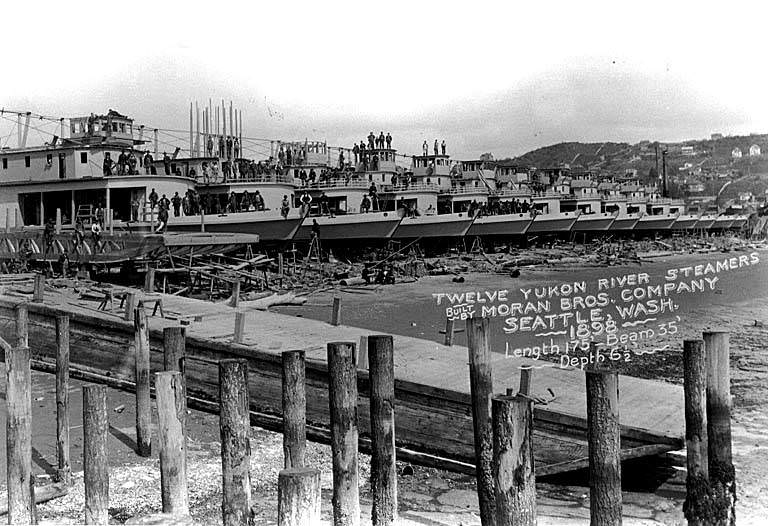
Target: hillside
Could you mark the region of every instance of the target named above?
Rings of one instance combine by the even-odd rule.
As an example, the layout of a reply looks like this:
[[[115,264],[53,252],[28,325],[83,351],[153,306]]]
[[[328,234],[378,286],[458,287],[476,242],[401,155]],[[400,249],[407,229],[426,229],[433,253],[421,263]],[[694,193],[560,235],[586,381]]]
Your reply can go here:
[[[661,150],[667,149],[667,172],[670,186],[679,186],[680,190],[687,184],[699,182],[705,184],[707,194],[716,193],[728,180],[736,180],[723,194],[728,197],[736,197],[739,192],[751,191],[755,194],[763,194],[768,186],[768,133],[744,136],[730,136],[713,139],[691,140],[674,143],[660,143],[645,141],[635,144],[611,142],[596,143],[565,142],[536,149],[514,158],[499,159],[499,161],[543,168],[567,165],[573,170],[590,170],[598,174],[613,175],[622,175],[628,172],[635,173],[640,180],[656,180],[657,152],[658,146],[658,166],[660,172],[662,167]],[[749,156],[751,145],[757,145],[761,151],[760,155]],[[742,153],[742,158],[735,158],[731,155],[734,148],[739,148]]]

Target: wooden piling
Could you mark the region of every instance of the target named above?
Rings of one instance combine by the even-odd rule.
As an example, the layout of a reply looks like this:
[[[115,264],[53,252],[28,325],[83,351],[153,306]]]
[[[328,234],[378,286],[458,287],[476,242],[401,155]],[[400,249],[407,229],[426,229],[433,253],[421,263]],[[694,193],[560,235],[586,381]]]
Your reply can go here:
[[[333,297],[332,314],[331,325],[338,326],[341,322],[341,299],[338,295]]]
[[[532,368],[520,368],[520,380],[518,392],[524,395],[530,395],[531,393],[533,370]]]
[[[300,350],[282,352],[282,396],[284,468],[298,468],[304,466],[304,460],[306,444],[306,400],[305,377],[305,352]]]
[[[166,513],[188,515],[189,509],[186,469],[186,438],[185,427],[186,403],[183,387],[182,374],[176,370],[155,373],[156,400],[158,412],[158,427],[161,485],[162,511]]]
[[[34,276],[33,302],[37,303],[41,303],[44,301],[45,275],[42,273],[36,273]]]
[[[395,404],[394,375],[393,337],[388,335],[374,335],[368,337],[369,358],[370,370],[369,374],[370,384],[370,414],[372,450],[371,463],[371,488],[373,500],[372,513],[372,522],[374,526],[391,526],[397,522],[397,475],[396,468],[394,408]]]
[[[619,413],[618,402],[618,373],[599,369],[586,369],[587,418],[587,432],[589,456],[590,502],[591,526],[609,526],[620,525],[622,521],[622,510]]]
[[[278,273],[280,277],[284,277],[284,257],[282,253],[278,253]]]
[[[493,442],[491,412],[491,399],[493,395],[493,389],[489,335],[489,318],[468,318],[466,325],[468,344],[469,366],[476,466],[478,498],[482,526],[495,525],[495,494],[493,472]]]
[[[454,328],[455,322],[453,318],[447,317],[446,322],[445,334],[444,345],[449,346],[453,346],[454,332]]]
[[[61,233],[62,225],[62,215],[61,208],[56,208],[55,227],[55,231],[56,235]]]
[[[151,457],[151,416],[150,379],[150,350],[148,326],[145,311],[141,303],[135,312],[134,333],[135,372],[136,384],[136,421],[137,453],[143,457]]]
[[[234,339],[235,343],[242,344],[244,339],[245,319],[245,312],[239,311],[235,313]]]
[[[239,305],[241,283],[239,279],[232,283],[232,293],[230,302],[230,306],[237,308]]]
[[[108,432],[107,397],[107,388],[103,385],[85,385],[83,389],[83,460],[85,495],[85,524],[108,524],[109,514],[109,475],[107,446]]]
[[[710,483],[714,494],[717,508],[715,512],[718,524],[726,525],[735,522],[735,503],[736,499],[735,472],[732,460],[731,419],[730,369],[729,358],[729,333],[722,331],[710,331],[703,334],[706,353],[706,385],[707,407],[708,471]]]
[[[313,468],[295,467],[281,470],[278,476],[278,526],[313,526],[320,523],[320,471]]]
[[[368,347],[368,337],[364,335],[361,335],[357,349],[357,357],[356,362],[358,370],[368,370],[369,366]]]
[[[5,233],[9,233],[10,231],[11,225],[10,227],[11,219],[11,210],[9,206],[8,208],[6,208],[5,229]]]
[[[28,326],[29,322],[28,313],[28,307],[24,304],[20,304],[14,309],[15,325],[16,347],[29,347],[28,334]]]
[[[137,300],[136,294],[132,292],[127,292],[125,298],[125,303],[124,320],[130,322],[134,321],[134,317]]]
[[[30,490],[32,449],[31,442],[31,389],[30,350],[26,345],[13,347],[4,345],[6,373],[6,408],[7,412],[6,429],[8,519],[8,524],[32,524],[34,504]]]
[[[690,526],[695,526],[708,524],[710,490],[708,477],[707,452],[706,383],[706,358],[702,341],[694,340],[684,340],[683,348],[686,446],[687,459],[686,500],[683,507],[685,516]]]
[[[155,292],[155,275],[156,271],[154,267],[148,266],[145,276],[145,280],[144,287],[145,292],[151,293]]]
[[[354,357],[355,344],[351,342],[334,342],[327,345],[327,351],[329,382],[329,399],[333,472],[333,492],[332,503],[335,526],[358,526],[360,522],[358,475],[357,380],[357,372]]]
[[[70,351],[70,329],[69,316],[65,315],[56,316],[56,341],[57,349],[55,374],[56,380],[57,433],[57,481],[67,485],[71,485],[70,441],[69,418],[69,373]]]
[[[248,387],[248,367],[246,359],[227,359],[219,361],[220,427],[223,488],[222,508],[223,526],[249,525],[252,521],[251,502],[250,456],[250,421]]]
[[[533,412],[532,403],[526,396],[495,396],[492,401],[493,441],[493,468],[495,491],[496,525],[509,525],[534,526],[536,522],[536,494],[532,440],[533,436]]]

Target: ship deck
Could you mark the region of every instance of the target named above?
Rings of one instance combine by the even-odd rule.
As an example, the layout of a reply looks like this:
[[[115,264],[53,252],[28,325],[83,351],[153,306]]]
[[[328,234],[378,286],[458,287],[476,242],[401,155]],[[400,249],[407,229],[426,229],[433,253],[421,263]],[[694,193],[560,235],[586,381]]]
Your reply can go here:
[[[307,356],[308,435],[315,440],[328,442],[328,416],[326,344],[333,341],[358,341],[372,331],[348,326],[332,326],[323,322],[262,311],[248,310],[243,345],[233,343],[235,309],[224,304],[153,293],[163,301],[167,318],[149,316],[153,371],[162,365],[162,328],[187,322],[187,369],[189,394],[210,410],[215,411],[218,372],[211,360],[241,356],[249,360],[252,421],[264,427],[280,430],[280,352],[302,348]],[[472,421],[466,348],[394,335],[397,411],[397,442],[401,459],[473,473]],[[35,369],[50,370],[55,358],[53,315],[69,313],[73,332],[71,356],[73,374],[90,381],[107,378],[119,387],[131,391],[134,372],[133,358],[126,351],[133,336],[133,324],[122,320],[122,314],[96,310],[94,301],[79,299],[60,290],[46,290],[44,304],[30,303],[30,345],[33,351]],[[546,397],[550,388],[557,397],[546,406],[536,406],[534,423],[536,471],[539,476],[587,467],[585,376],[581,370],[546,368],[535,370],[532,395]],[[623,376],[619,377],[623,459],[651,455],[683,447],[683,390],[677,385]],[[494,391],[500,394],[519,384],[520,366],[542,362],[493,354]],[[361,447],[365,450],[368,430],[367,371],[359,371]],[[12,331],[11,308],[23,299],[5,296],[0,299],[0,334]]]

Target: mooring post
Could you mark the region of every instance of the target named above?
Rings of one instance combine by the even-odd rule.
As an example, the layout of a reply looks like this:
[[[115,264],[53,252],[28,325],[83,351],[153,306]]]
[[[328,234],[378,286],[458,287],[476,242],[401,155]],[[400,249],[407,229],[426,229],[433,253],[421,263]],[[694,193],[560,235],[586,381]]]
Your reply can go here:
[[[284,277],[284,257],[282,252],[281,252],[279,253],[278,254],[278,273],[280,277]]]
[[[164,351],[164,371],[177,371],[181,373],[181,382],[184,398],[186,404],[186,357],[185,328],[181,326],[172,326],[163,329]],[[187,413],[184,413],[185,418]]]
[[[533,416],[532,401],[525,396],[497,396],[492,399],[493,439],[493,470],[495,487],[496,525],[509,525],[532,526],[536,524],[536,492],[532,441],[533,435]]]
[[[329,399],[333,472],[333,494],[332,501],[334,524],[338,526],[358,526],[360,522],[360,513],[358,479],[358,448],[357,403],[358,396],[356,364],[354,358],[354,342],[334,342],[327,344],[329,383]]]
[[[232,294],[231,299],[230,306],[237,308],[239,305],[239,300],[241,287],[241,283],[239,279],[238,279],[232,283]]]
[[[29,347],[28,332],[28,310],[26,304],[21,304],[16,306],[14,313],[15,319],[16,347]]]
[[[371,463],[371,488],[373,500],[372,511],[372,522],[374,526],[393,526],[397,521],[397,475],[396,468],[394,407],[395,403],[393,337],[389,335],[373,335],[368,337],[369,358],[370,370],[369,374],[370,384],[370,414],[372,450]]]
[[[306,444],[306,397],[305,374],[305,353],[302,349],[282,352],[282,397],[284,468],[298,468],[304,466],[304,460]]]
[[[145,281],[144,288],[145,292],[152,293],[155,291],[155,275],[156,271],[153,266],[148,266],[145,276]]]
[[[45,276],[43,273],[36,273],[34,276],[33,302],[40,303],[44,302]]]
[[[11,228],[10,224],[11,216],[11,210],[9,206],[8,208],[6,208],[5,229],[5,233],[9,233]]]
[[[134,315],[136,307],[137,302],[137,298],[135,292],[127,292],[125,298],[125,302],[124,321],[134,322]]]
[[[32,449],[31,442],[31,388],[30,351],[27,345],[5,348],[6,384],[6,406],[7,410],[6,433],[7,467],[8,524],[31,524],[34,514],[34,501],[30,490]],[[26,316],[26,306],[23,310]]]
[[[200,213],[200,232],[204,233],[205,231],[205,212],[201,208]]]
[[[334,296],[333,299],[332,312],[332,316],[331,325],[338,326],[341,322],[341,300],[340,296]]]
[[[622,521],[622,511],[619,410],[618,403],[618,376],[616,372],[595,368],[586,370],[587,420],[587,432],[589,456],[590,505],[591,526],[611,526],[620,525]],[[596,346],[593,342],[590,346],[591,352],[596,352]]]
[[[278,475],[278,526],[313,526],[320,523],[320,470],[312,468],[294,467],[281,470]]]
[[[70,330],[69,315],[58,315],[56,319],[56,341],[57,349],[55,374],[56,378],[57,435],[57,480],[67,485],[71,485],[70,441],[69,418],[69,373],[70,351]]]
[[[359,343],[357,349],[357,356],[356,363],[358,369],[367,370],[369,369],[368,339],[369,338],[364,335],[360,337]]]
[[[245,312],[237,311],[235,314],[235,318],[234,339],[235,343],[242,344],[244,339],[245,319]]]
[[[248,384],[248,367],[246,359],[224,359],[219,362],[220,426],[223,489],[222,508],[223,526],[247,525],[252,523],[250,461],[250,422]]]
[[[710,511],[708,501],[711,496],[708,472],[706,397],[706,358],[702,340],[684,340],[683,345],[684,384],[686,435],[687,471],[686,487],[687,495],[683,510],[690,526],[706,525]]]
[[[155,372],[156,401],[157,405],[159,429],[158,428],[161,481],[161,486],[162,512],[188,516],[189,510],[186,469],[186,436],[185,427],[186,405],[183,385],[182,374],[176,371]]]
[[[453,346],[454,332],[454,328],[455,322],[453,318],[447,317],[446,322],[445,334],[444,345],[449,346]]]
[[[137,453],[143,457],[151,457],[151,409],[150,386],[150,353],[149,334],[146,313],[141,303],[135,310],[134,333],[135,371],[136,383],[136,421]]]
[[[533,370],[532,368],[520,368],[520,380],[518,392],[524,395],[530,395],[532,382]]]
[[[55,228],[55,232],[56,234],[60,234],[61,233],[62,223],[62,215],[61,208],[56,208]]]
[[[722,518],[721,524],[731,524],[735,519],[735,472],[732,459],[731,420],[730,372],[729,355],[729,333],[724,331],[708,331],[703,334],[705,344],[707,376],[706,380],[708,457],[708,471],[710,483],[717,503],[721,508],[714,511]]]
[[[85,385],[83,389],[83,461],[85,497],[85,524],[108,524],[109,514],[109,475],[107,446],[108,432],[107,397],[107,388],[103,385]]]
[[[468,344],[470,384],[472,408],[478,496],[481,521],[484,526],[495,524],[495,494],[493,474],[493,443],[491,411],[491,401],[493,393],[491,358],[489,339],[489,319],[484,317],[467,319],[466,325]]]

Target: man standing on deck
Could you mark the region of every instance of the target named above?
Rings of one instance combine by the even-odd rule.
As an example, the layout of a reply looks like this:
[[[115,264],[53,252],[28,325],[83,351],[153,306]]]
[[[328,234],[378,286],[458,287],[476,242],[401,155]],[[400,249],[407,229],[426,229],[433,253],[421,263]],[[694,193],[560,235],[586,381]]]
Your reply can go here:
[[[152,167],[153,161],[153,157],[149,151],[147,150],[144,155],[143,159],[143,163],[145,172],[147,175],[151,174]]]
[[[178,191],[177,190],[171,200],[174,212],[174,217],[179,217],[180,215],[180,209],[182,200],[178,193]]]
[[[118,175],[125,175],[126,172],[127,156],[124,149],[118,157]]]
[[[163,155],[163,160],[165,175],[171,175],[171,161],[170,156],[166,153],[168,152],[164,152]]]
[[[356,142],[352,150],[354,155],[354,161],[355,165],[357,165],[359,161],[359,155],[360,149]]]
[[[344,168],[344,157],[343,150],[340,149],[339,152],[339,168],[342,169]]]
[[[379,205],[377,193],[377,189],[374,181],[372,183],[369,189],[369,194],[371,199],[372,207],[373,211],[378,211],[379,209]]]
[[[209,157],[213,156],[213,151],[214,145],[213,140],[211,136],[208,136],[207,145],[206,143],[207,151],[207,156]]]
[[[391,146],[392,138],[389,132],[387,132],[387,134],[385,138],[386,143],[386,147],[387,149],[391,149]]]
[[[439,152],[438,145],[438,141],[439,140],[435,139],[434,144],[434,154],[437,155],[438,155],[438,150]]]
[[[442,140],[441,146],[442,154],[442,155],[446,155],[446,145],[445,140]]]
[[[288,199],[287,195],[284,195],[281,205],[281,214],[284,219],[287,219],[290,211],[290,203]]]
[[[368,148],[370,149],[374,149],[375,147],[375,136],[373,132],[371,131],[368,136]]]
[[[158,195],[155,190],[156,189],[152,188],[149,198],[150,204],[152,209],[154,209],[158,202]]]
[[[166,194],[163,194],[161,199],[159,201],[159,206],[160,210],[166,209],[164,210],[168,211],[170,208],[171,204],[170,200],[166,197]]]
[[[379,140],[379,148],[383,149],[385,144],[385,136],[383,131],[380,131]]]
[[[218,155],[219,159],[224,157],[225,148],[225,144],[224,137],[220,135],[218,139]]]
[[[106,177],[112,175],[112,170],[113,162],[110,155],[110,152],[105,152],[104,156],[103,167],[103,175]]]
[[[423,143],[423,155],[426,156],[428,155],[428,144],[426,140]]]
[[[310,195],[305,191],[300,199],[301,205],[301,215],[306,216],[309,212],[312,199]]]

